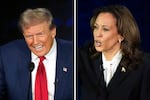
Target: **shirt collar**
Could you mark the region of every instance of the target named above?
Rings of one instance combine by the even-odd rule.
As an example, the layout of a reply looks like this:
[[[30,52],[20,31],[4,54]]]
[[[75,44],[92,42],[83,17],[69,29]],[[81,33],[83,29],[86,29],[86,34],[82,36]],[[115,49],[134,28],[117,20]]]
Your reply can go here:
[[[120,61],[122,57],[122,55],[121,50],[119,50],[112,59],[111,61],[106,61],[106,59],[104,55],[104,53],[102,53],[102,55],[103,63],[107,63],[108,62],[112,64],[116,62],[116,61]]]

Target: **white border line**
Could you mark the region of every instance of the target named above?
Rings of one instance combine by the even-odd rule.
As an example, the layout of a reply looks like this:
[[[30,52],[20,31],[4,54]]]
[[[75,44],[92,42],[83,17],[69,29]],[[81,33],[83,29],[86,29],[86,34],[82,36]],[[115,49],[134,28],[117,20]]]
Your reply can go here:
[[[74,10],[74,34],[73,32],[74,36],[74,100],[78,100],[76,98],[77,94],[76,96],[76,67],[77,69],[76,62],[76,46],[77,48],[76,42],[77,44],[76,39],[76,33],[77,35],[76,30],[76,0],[74,0],[74,8],[73,6]]]

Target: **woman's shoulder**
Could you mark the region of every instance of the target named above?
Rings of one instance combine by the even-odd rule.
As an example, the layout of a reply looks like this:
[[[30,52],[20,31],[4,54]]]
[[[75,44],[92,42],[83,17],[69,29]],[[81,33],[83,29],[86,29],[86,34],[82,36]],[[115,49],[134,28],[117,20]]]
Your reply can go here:
[[[87,42],[82,45],[78,47],[79,52],[85,52],[89,53],[91,48],[92,48],[93,44],[93,43],[89,41]]]
[[[143,61],[148,64],[150,64],[150,53],[144,52],[143,55]]]

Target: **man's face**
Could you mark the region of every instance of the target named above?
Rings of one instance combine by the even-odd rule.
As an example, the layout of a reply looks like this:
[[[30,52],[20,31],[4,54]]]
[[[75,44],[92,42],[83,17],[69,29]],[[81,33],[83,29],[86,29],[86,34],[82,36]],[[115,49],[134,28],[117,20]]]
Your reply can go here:
[[[53,43],[54,37],[55,39],[56,32],[56,28],[50,29],[49,27],[49,23],[45,22],[41,22],[43,23],[40,23],[36,25],[31,26],[27,28],[23,28],[23,34],[26,42],[29,48],[35,55],[39,56],[43,56],[47,54],[51,48]]]

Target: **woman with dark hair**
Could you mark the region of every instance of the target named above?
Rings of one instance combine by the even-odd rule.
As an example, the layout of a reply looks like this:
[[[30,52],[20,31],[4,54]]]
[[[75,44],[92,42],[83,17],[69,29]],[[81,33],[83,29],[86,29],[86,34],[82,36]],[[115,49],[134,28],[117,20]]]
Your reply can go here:
[[[79,91],[81,100],[149,100],[148,96],[150,92],[150,56],[140,50],[140,32],[136,21],[131,13],[128,8],[122,5],[111,5],[98,9],[97,9],[90,22],[93,34],[93,42],[89,45],[79,48],[78,57],[78,69],[79,87],[80,87]]]

